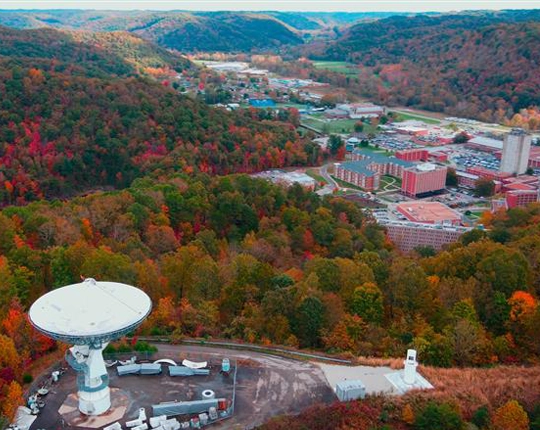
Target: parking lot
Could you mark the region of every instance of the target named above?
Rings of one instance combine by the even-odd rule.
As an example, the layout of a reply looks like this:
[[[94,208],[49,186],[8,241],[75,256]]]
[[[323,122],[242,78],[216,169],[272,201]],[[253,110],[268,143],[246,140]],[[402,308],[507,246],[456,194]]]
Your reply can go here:
[[[423,147],[416,144],[407,138],[400,136],[379,135],[370,141],[373,146],[377,145],[382,148],[394,151],[410,149],[418,148]]]
[[[492,170],[499,170],[500,166],[500,161],[494,155],[482,152],[474,151],[468,150],[470,151],[461,151],[451,157],[451,159],[459,168],[465,169],[468,167],[481,167]]]

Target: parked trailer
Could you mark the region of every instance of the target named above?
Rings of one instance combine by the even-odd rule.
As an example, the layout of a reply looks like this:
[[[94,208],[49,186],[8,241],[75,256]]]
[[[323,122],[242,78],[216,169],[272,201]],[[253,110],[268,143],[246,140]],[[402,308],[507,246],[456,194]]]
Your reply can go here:
[[[169,375],[172,376],[184,376],[205,375],[209,375],[211,370],[207,369],[193,369],[188,367],[182,366],[169,366]]]
[[[161,364],[149,363],[143,363],[145,364],[141,364],[140,373],[142,375],[152,375],[161,374],[162,370],[162,368]]]
[[[190,401],[170,402],[166,402],[155,405],[152,405],[153,415],[155,416],[162,415],[173,416],[178,415],[197,414],[208,411],[212,407],[218,409],[224,409],[219,407],[221,405],[226,405],[226,399],[222,398],[220,399],[210,399]]]
[[[117,366],[117,372],[119,376],[122,376],[130,374],[139,374],[141,365],[139,364],[129,364],[127,365]]]
[[[151,375],[161,374],[162,370],[161,364],[146,363],[142,364],[132,364],[120,366],[117,367],[118,376],[122,376],[130,374]]]

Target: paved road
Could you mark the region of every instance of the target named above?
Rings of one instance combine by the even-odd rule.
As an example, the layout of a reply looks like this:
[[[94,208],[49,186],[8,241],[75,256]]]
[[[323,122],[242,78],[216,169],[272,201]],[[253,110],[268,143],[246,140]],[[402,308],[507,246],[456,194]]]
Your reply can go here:
[[[328,163],[322,166],[320,170],[321,175],[328,183],[329,184],[335,188],[340,188],[339,184],[334,180],[330,174],[329,175],[328,168],[334,163],[332,162],[333,163]]]
[[[317,194],[322,196],[323,195],[332,194],[336,188],[340,189],[339,185],[331,176],[328,172],[328,168],[332,163],[327,163],[321,167],[319,171],[321,175],[327,183],[324,187],[317,191]]]

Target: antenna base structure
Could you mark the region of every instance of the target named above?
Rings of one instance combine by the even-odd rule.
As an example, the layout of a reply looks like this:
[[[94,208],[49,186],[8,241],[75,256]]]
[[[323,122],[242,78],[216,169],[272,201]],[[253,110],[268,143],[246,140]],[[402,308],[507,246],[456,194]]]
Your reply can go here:
[[[47,336],[73,346],[66,351],[65,358],[67,362],[77,373],[77,384],[80,413],[92,416],[103,414],[111,407],[111,400],[108,375],[103,356],[103,350],[110,341],[123,337],[138,327],[150,313],[152,305],[149,296],[140,289],[128,285],[114,282],[99,282],[87,277],[83,282],[56,289],[39,298],[31,307],[29,313],[29,320],[35,328]]]
[[[79,404],[79,409],[81,413],[88,415],[99,415],[105,412],[110,408],[111,404],[109,384],[109,379],[102,353],[106,344],[102,346],[90,345],[76,345],[70,348],[66,351],[65,358],[67,362],[77,373],[77,380]]]

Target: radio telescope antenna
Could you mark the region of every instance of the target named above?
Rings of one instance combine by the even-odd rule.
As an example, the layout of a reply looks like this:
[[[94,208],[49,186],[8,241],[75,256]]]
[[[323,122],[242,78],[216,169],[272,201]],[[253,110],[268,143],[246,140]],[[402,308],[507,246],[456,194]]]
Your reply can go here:
[[[150,298],[142,290],[122,283],[97,281],[87,277],[83,282],[59,288],[48,293],[36,300],[29,310],[29,318],[32,325],[45,335],[59,341],[73,345],[65,354],[66,361],[78,372],[77,379],[79,403],[79,410],[85,415],[99,415],[107,411],[111,406],[109,380],[102,353],[109,342],[123,336],[137,328],[150,313],[152,306]]]

